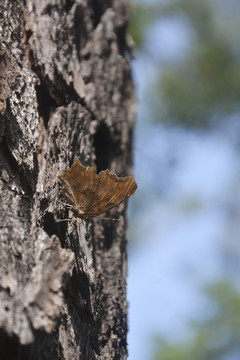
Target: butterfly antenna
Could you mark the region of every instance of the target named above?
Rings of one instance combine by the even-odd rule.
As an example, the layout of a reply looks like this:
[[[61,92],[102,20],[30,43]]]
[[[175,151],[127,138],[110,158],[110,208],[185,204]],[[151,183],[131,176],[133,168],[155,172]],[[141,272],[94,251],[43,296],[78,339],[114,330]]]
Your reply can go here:
[[[114,218],[100,217],[94,217],[96,218],[106,220],[119,221],[121,220],[119,219]]]
[[[57,199],[55,200],[61,204],[65,205],[66,206],[70,209],[72,208],[72,205],[70,205],[61,201]]]

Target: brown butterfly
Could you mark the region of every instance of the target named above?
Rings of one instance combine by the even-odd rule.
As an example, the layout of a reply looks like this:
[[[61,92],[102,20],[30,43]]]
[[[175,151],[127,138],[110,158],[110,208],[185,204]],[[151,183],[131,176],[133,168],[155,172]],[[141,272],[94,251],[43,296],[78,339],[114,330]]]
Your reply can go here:
[[[57,176],[63,185],[62,190],[63,193],[70,205],[69,206],[76,216],[83,219],[91,218],[99,215],[116,206],[133,194],[137,187],[137,184],[133,177],[129,176],[125,177],[119,177],[108,170],[101,171],[97,176],[95,167],[86,167],[81,164],[79,160],[75,158],[74,162],[70,168],[65,170],[65,171]]]

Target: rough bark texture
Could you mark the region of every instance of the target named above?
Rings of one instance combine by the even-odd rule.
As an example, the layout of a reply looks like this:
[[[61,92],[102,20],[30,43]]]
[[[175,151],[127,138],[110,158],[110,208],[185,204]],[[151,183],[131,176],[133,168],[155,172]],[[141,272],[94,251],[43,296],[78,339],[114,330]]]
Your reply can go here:
[[[114,209],[108,215],[121,218],[119,223],[95,219],[80,223],[57,222],[57,220],[69,217],[67,208],[55,200],[62,200],[57,175],[72,164],[74,157],[78,157],[83,164],[96,166],[98,171],[108,168],[120,176],[129,175],[131,163],[131,138],[133,123],[133,90],[129,65],[125,57],[128,51],[126,39],[127,3],[123,0],[29,0],[21,1],[1,0],[0,11],[0,207],[0,359],[125,359],[127,354],[126,345],[127,324],[126,279],[127,270],[125,203]]]

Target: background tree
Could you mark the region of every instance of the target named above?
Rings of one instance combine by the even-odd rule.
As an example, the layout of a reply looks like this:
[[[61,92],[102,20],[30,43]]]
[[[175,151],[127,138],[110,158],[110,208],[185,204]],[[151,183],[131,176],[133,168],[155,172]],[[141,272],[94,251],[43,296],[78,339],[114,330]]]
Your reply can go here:
[[[123,0],[101,1],[39,1],[35,0],[17,1],[4,0],[1,4],[1,41],[0,86],[1,90],[0,157],[1,175],[0,280],[0,347],[1,359],[125,359],[127,354],[126,343],[127,323],[126,280],[127,268],[125,203],[111,211],[108,215],[121,218],[119,223],[93,220],[80,224],[63,222],[58,224],[56,220],[68,217],[68,210],[57,202],[60,186],[56,176],[72,163],[75,156],[85,165],[95,165],[98,171],[108,168],[121,176],[130,173],[132,132],[134,113],[133,90],[130,67],[125,57],[128,47],[125,36],[128,12],[127,2]]]

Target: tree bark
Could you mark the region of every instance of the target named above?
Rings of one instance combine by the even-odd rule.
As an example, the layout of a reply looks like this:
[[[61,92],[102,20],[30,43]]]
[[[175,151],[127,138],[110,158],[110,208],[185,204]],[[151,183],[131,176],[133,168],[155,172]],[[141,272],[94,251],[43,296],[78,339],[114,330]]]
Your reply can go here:
[[[107,216],[120,218],[120,222],[95,219],[79,222],[56,222],[68,217],[68,208],[56,201],[62,199],[57,175],[72,164],[75,156],[85,165],[95,166],[98,171],[108,168],[120,176],[128,175],[131,170],[131,147],[134,111],[133,89],[130,69],[126,56],[128,52],[126,33],[128,8],[126,0],[32,0],[18,1],[2,0],[0,7],[0,168],[0,221],[0,359],[85,359],[125,359],[127,355],[126,337],[127,333],[127,317],[126,282],[127,268],[125,203],[109,211]]]

